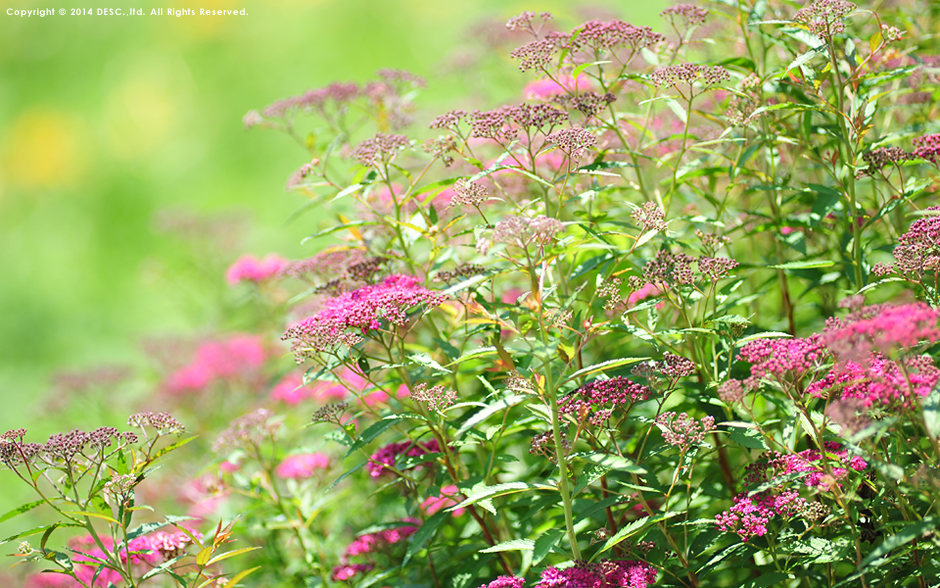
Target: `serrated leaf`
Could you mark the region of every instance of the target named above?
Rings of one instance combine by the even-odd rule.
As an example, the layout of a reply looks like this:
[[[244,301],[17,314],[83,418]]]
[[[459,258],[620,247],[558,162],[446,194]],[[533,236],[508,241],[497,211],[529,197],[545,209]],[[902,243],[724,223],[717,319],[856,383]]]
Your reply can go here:
[[[369,443],[390,428],[403,419],[400,416],[394,415],[385,418],[372,424],[366,429],[363,432],[350,448],[345,457],[347,457],[360,448]]]
[[[479,551],[479,553],[491,553],[509,551],[530,551],[534,550],[535,542],[529,539],[514,539],[512,540],[505,541],[491,547]]]
[[[557,491],[556,487],[542,484],[531,484],[523,482],[509,482],[490,486],[486,486],[470,491],[467,498],[459,504],[448,509],[449,512],[474,504],[483,500],[494,498],[500,496],[522,492],[528,490],[546,490]]]
[[[223,553],[211,558],[206,565],[211,565],[229,558],[233,557],[256,550],[261,549],[261,547],[254,546],[256,547],[248,547],[235,550]]]
[[[174,450],[179,448],[183,446],[196,439],[198,437],[195,436],[180,440],[159,450],[156,454],[154,454],[150,461],[151,463]]]
[[[688,119],[688,114],[684,108],[675,100],[671,98],[667,98],[665,101],[667,105],[678,118],[684,123],[686,123]]]
[[[414,534],[411,538],[411,541],[404,557],[402,564],[403,566],[415,555],[421,550],[426,542],[431,539],[436,531],[451,513],[444,511],[439,511],[427,520],[424,523]]]
[[[532,559],[532,565],[537,565],[550,552],[564,534],[563,530],[558,528],[554,528],[548,530],[544,533],[535,541]]]
[[[735,428],[727,432],[731,441],[742,447],[753,449],[769,449],[763,437],[760,432],[754,429],[741,429]]]
[[[460,439],[468,431],[494,414],[500,412],[523,402],[527,398],[523,395],[513,394],[497,401],[476,413],[461,425],[455,435],[455,439]]]
[[[583,471],[579,477],[575,486],[571,492],[571,496],[574,497],[586,488],[592,483],[604,475],[612,469],[607,466],[595,464],[591,464],[590,466],[585,467]]]
[[[444,373],[448,374],[453,372],[445,368],[435,361],[428,354],[422,353],[410,355],[409,359],[413,362],[429,368],[438,373]]]
[[[818,55],[823,54],[828,55],[828,49],[827,45],[823,44],[812,48],[795,58],[787,67],[784,73],[781,77],[785,77],[790,71],[807,63]]]

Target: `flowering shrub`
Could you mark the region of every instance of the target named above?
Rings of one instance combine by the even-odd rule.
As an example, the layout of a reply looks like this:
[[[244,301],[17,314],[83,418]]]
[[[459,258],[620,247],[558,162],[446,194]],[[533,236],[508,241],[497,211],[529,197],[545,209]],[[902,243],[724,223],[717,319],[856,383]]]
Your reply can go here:
[[[291,195],[308,199],[296,218],[313,208],[336,218],[308,239],[321,248],[302,260],[243,257],[218,277],[253,292],[265,311],[234,322],[242,333],[204,342],[165,373],[159,400],[193,417],[207,442],[182,449],[204,468],[189,473],[192,528],[172,517],[130,533],[131,496],[146,474],[170,417],[136,416],[159,432],[145,440],[109,429],[55,436],[45,445],[26,443],[18,430],[2,436],[2,461],[50,505],[59,522],[11,538],[44,532],[40,548],[21,546],[20,557],[45,563],[81,586],[138,582],[160,573],[177,582],[217,583],[221,559],[240,554],[254,566],[225,581],[268,586],[425,586],[462,588],[708,586],[934,586],[940,571],[940,407],[938,255],[936,106],[937,67],[934,10],[891,10],[902,2],[880,2],[878,13],[844,0],[676,3],[664,11],[662,32],[613,19],[563,26],[548,13],[515,15],[498,38],[522,73],[520,100],[502,105],[469,102],[418,125],[412,100],[425,81],[405,71],[383,70],[369,83],[333,83],[246,114],[245,127],[280,130],[301,141],[310,158],[286,182]],[[73,538],[67,553],[47,548],[50,530],[78,525],[94,539]],[[233,533],[249,546],[212,556]],[[83,478],[89,495],[71,497]]]

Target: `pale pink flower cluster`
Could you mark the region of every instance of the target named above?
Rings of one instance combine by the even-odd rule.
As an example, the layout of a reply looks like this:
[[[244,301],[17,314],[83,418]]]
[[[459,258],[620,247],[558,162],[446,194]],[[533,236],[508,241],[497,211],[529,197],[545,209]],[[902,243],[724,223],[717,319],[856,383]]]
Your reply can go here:
[[[170,375],[164,385],[165,389],[172,394],[181,394],[202,391],[215,381],[236,381],[254,376],[263,365],[268,355],[267,351],[260,337],[248,335],[236,335],[227,339],[207,342],[200,346],[193,361]]]
[[[439,496],[435,497],[429,497],[422,502],[420,507],[428,517],[443,509],[455,506],[461,502],[459,488],[455,485],[448,485],[441,488]],[[458,508],[453,511],[453,517],[457,517],[463,514],[467,510],[464,508]]]
[[[327,455],[320,453],[313,453],[309,454],[301,454],[291,455],[287,457],[279,463],[275,470],[275,475],[284,479],[303,479],[312,477],[317,470],[327,469],[330,464],[330,460]]]
[[[269,254],[261,260],[253,255],[244,255],[234,262],[227,270],[226,279],[231,286],[243,281],[259,283],[278,276],[289,264],[287,260],[275,254]]]
[[[423,287],[417,277],[399,274],[386,277],[380,284],[366,286],[327,300],[323,303],[320,311],[287,330],[281,338],[285,340],[293,339],[292,349],[299,363],[312,352],[318,352],[332,349],[341,343],[354,344],[370,331],[380,329],[384,322],[403,327],[408,321],[408,311],[420,305],[431,307],[439,306],[446,300],[446,296]],[[348,329],[356,330],[351,334]]]

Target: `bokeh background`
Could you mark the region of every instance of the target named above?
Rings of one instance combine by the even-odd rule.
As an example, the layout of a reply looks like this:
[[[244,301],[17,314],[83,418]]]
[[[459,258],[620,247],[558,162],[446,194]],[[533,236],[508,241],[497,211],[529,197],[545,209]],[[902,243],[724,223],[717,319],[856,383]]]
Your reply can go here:
[[[492,38],[509,17],[524,10],[553,11],[561,28],[569,29],[587,18],[618,18],[661,29],[665,0],[608,2],[582,5],[555,0],[537,2],[393,0],[202,0],[198,2],[103,2],[0,0],[0,430],[26,426],[31,436],[98,423],[52,422],[38,409],[54,398],[53,377],[57,371],[106,364],[141,365],[140,339],[148,335],[213,330],[226,322],[224,267],[243,253],[276,253],[296,259],[312,252],[300,242],[331,216],[326,210],[286,223],[304,199],[284,191],[285,179],[305,161],[304,151],[278,132],[244,130],[240,121],[246,111],[336,80],[366,81],[381,67],[404,68],[428,79],[428,88],[417,100],[419,125],[449,108],[489,107],[520,96],[521,89],[534,75],[520,73],[508,54],[492,54]],[[15,17],[7,9],[131,8],[247,9],[247,17],[97,16]]]

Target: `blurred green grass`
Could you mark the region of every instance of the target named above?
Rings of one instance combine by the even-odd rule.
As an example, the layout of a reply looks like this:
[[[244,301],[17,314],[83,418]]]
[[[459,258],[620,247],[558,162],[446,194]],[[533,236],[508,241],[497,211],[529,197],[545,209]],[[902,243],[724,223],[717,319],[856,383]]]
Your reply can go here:
[[[473,45],[466,29],[488,15],[499,22],[526,9],[552,11],[564,29],[596,14],[661,28],[657,14],[666,2],[610,3],[584,8],[565,1],[446,3],[421,0],[370,1],[210,0],[175,4],[175,8],[247,8],[248,17],[60,16],[22,18],[6,15],[6,8],[61,8],[48,3],[0,1],[0,325],[0,430],[26,425],[38,438],[57,424],[35,420],[52,374],[57,368],[140,361],[136,342],[145,334],[210,328],[222,318],[205,293],[207,283],[223,289],[222,275],[205,276],[180,238],[159,229],[162,211],[173,210],[200,217],[236,211],[248,220],[229,245],[215,252],[218,269],[245,251],[299,257],[313,253],[299,243],[312,229],[310,218],[284,227],[284,221],[303,201],[283,192],[284,179],[304,161],[303,152],[279,133],[243,131],[240,120],[245,111],[335,80],[367,80],[381,67],[405,68],[428,78],[429,88],[417,101],[431,115],[468,103],[465,95],[485,88],[494,100],[510,99],[532,75],[521,75],[507,56],[490,79],[467,79],[445,64],[456,44]],[[72,1],[63,9],[117,7],[116,3]],[[133,3],[149,12],[157,4]],[[98,425],[73,422],[64,427]]]

